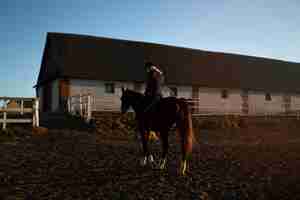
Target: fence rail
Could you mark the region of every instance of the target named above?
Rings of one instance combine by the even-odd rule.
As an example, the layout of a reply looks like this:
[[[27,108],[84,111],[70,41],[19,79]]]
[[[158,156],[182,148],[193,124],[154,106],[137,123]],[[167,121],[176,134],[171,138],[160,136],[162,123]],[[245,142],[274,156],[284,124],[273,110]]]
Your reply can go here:
[[[68,112],[73,115],[78,115],[84,118],[88,122],[90,121],[91,117],[92,109],[92,105],[94,105],[95,99],[94,97],[88,94],[84,95],[76,95],[68,97],[67,102],[68,108]]]
[[[0,123],[2,123],[2,129],[5,130],[7,126],[8,123],[32,123],[34,127],[38,127],[39,125],[39,102],[38,98],[18,97],[0,97],[0,102],[2,103],[2,107],[0,107],[0,115],[4,117],[0,118]],[[17,113],[23,115],[26,113],[32,113],[32,118],[8,118],[8,114],[15,114]],[[29,102],[30,108],[27,108],[25,104]]]
[[[277,104],[271,102],[267,102],[264,104],[259,106],[253,106],[253,105],[248,108],[248,112],[243,112],[243,108],[242,105],[238,107],[231,105],[227,102],[222,102],[218,104],[205,105],[200,103],[199,99],[188,99],[187,101],[191,106],[193,116],[208,116],[227,115],[250,116],[296,116],[299,120],[300,116],[300,105],[294,105],[295,109],[289,111],[285,111],[284,103],[280,109],[279,109]],[[121,104],[119,96],[93,96],[89,94],[84,95],[80,95],[72,96],[68,98],[68,109],[69,113],[74,114],[80,115],[88,121],[92,118],[91,113],[94,111],[105,111],[116,112],[120,111],[120,106]]]

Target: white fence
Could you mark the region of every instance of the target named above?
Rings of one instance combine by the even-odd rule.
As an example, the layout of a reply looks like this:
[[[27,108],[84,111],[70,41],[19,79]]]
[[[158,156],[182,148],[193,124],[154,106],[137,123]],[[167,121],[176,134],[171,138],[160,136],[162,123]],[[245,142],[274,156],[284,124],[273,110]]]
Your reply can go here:
[[[0,108],[0,116],[2,116],[2,118],[0,118],[0,123],[2,123],[2,129],[5,130],[7,126],[8,123],[32,123],[34,127],[38,127],[39,125],[39,102],[38,98],[15,97],[0,97],[0,102],[1,100],[2,105]],[[15,114],[20,112],[21,116],[25,114],[26,113],[32,113],[32,118],[8,118],[8,114]],[[26,103],[30,105],[30,107],[26,107]],[[12,102],[14,102],[14,104],[12,107]]]
[[[300,117],[300,109],[294,110],[287,112],[284,111],[284,104],[282,104],[280,109],[278,109],[278,104],[270,102],[266,102],[258,108],[252,105],[247,113],[244,113],[241,104],[239,107],[230,105],[229,102],[222,102],[218,105],[214,104],[210,105],[203,105],[199,99],[190,99],[186,101],[191,104],[192,112],[192,116],[204,116],[227,115],[254,116],[281,116],[279,115],[288,116],[297,116],[298,120]],[[119,112],[121,103],[119,96],[98,96],[96,97],[88,94],[86,95],[81,95],[73,96],[68,98],[68,109],[69,113],[79,115],[83,117],[88,121],[91,119],[92,111],[102,111]],[[298,105],[295,107],[300,108]]]
[[[67,102],[68,108],[68,112],[73,115],[78,115],[84,118],[88,122],[90,121],[92,112],[92,105],[94,105],[95,99],[94,97],[88,94],[84,95],[77,95],[68,97]]]

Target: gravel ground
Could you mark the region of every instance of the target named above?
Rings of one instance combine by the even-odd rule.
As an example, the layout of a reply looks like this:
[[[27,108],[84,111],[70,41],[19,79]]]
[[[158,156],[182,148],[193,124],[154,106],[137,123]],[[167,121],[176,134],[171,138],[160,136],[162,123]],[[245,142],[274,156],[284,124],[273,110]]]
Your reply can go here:
[[[164,171],[154,169],[150,166],[142,167],[138,166],[138,144],[131,139],[123,138],[114,139],[96,133],[72,130],[50,130],[48,135],[32,136],[28,130],[24,131],[15,143],[0,144],[0,199],[100,199],[144,199],[148,200],[177,199],[291,199],[300,199],[300,147],[296,133],[294,134],[262,129],[248,129],[238,136],[236,132],[204,131],[194,148],[193,156],[187,176],[181,177],[176,174],[180,154],[179,145],[171,139],[168,169]],[[158,152],[158,144],[153,144],[153,151]]]

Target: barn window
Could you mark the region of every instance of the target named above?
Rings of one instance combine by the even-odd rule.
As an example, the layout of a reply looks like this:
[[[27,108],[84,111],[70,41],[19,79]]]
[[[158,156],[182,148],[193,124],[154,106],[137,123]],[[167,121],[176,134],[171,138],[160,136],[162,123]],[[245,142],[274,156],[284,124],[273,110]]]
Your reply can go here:
[[[106,83],[105,86],[105,93],[110,93],[111,94],[115,93],[115,87],[114,83]]]
[[[171,90],[171,96],[175,96],[175,98],[178,94],[178,89],[176,87],[172,87],[170,88]]]
[[[271,98],[271,94],[270,93],[266,93],[265,96],[265,100],[267,101],[271,101],[272,99]]]
[[[221,97],[224,99],[228,98],[228,90],[225,89],[221,91]]]
[[[242,99],[246,99],[244,100],[248,99],[249,95],[249,91],[246,89],[244,90],[242,90],[241,95]]]

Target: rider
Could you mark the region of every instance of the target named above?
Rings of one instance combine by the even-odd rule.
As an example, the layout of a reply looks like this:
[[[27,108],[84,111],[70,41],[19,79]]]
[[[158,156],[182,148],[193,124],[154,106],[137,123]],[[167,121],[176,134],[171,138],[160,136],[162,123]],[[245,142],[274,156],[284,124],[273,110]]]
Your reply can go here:
[[[147,108],[146,106],[145,112],[147,111],[162,98],[162,89],[161,87],[164,81],[164,76],[162,70],[157,66],[150,62],[146,62],[145,64],[145,68],[147,73],[146,85],[145,96],[149,98],[150,103]]]

